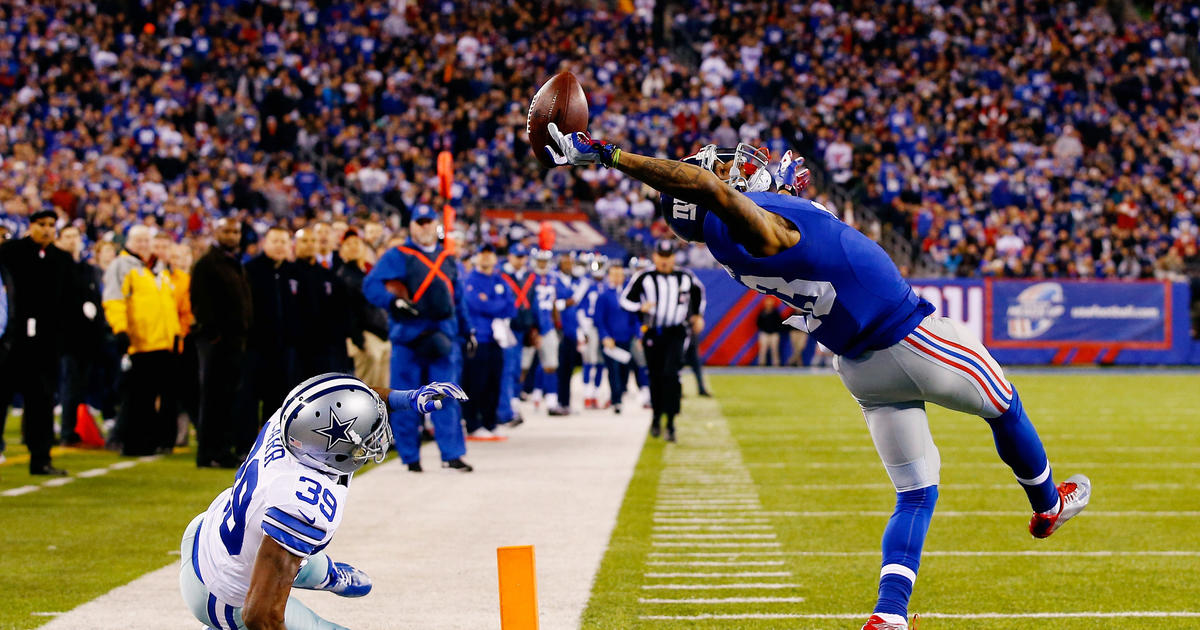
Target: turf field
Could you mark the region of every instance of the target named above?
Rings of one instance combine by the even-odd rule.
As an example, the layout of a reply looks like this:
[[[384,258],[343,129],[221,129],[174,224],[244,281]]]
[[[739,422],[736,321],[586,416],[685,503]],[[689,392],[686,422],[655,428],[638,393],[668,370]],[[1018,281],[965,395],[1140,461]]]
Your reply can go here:
[[[879,539],[894,497],[855,405],[834,376],[736,374],[712,378],[716,399],[688,398],[678,446],[650,439],[640,457],[582,624],[588,629],[671,628],[858,628],[874,601]],[[942,491],[911,609],[926,615],[921,629],[1009,628],[1200,628],[1200,508],[1200,442],[1194,436],[1200,423],[1200,377],[1187,374],[1099,374],[1088,376],[1037,373],[1012,376],[1045,441],[1058,477],[1084,471],[1094,480],[1096,493],[1089,511],[1046,541],[1033,541],[1025,530],[1028,514],[1024,495],[995,455],[987,425],[978,419],[933,409],[931,424],[943,458]],[[9,463],[0,467],[0,575],[9,576],[0,590],[0,630],[34,628],[53,617],[38,613],[64,612],[177,559],[180,528],[232,479],[232,471],[196,470],[190,451],[142,462],[99,451],[56,449],[54,462],[74,475],[67,483],[28,476],[17,417],[6,427]]]
[[[873,605],[879,564],[879,539],[895,498],[855,404],[832,375],[725,375],[712,378],[716,400],[688,398],[678,446],[650,440],[641,456],[584,617],[583,628],[859,628]],[[1095,494],[1088,511],[1047,540],[1037,542],[1027,534],[1028,503],[1009,471],[996,457],[987,425],[977,418],[931,408],[931,426],[943,460],[941,493],[910,610],[924,614],[921,629],[1034,628],[1200,628],[1200,511],[1195,497],[1200,485],[1200,380],[1194,375],[1059,375],[1039,373],[1012,377],[1045,443],[1058,478],[1082,471],[1092,477]]]

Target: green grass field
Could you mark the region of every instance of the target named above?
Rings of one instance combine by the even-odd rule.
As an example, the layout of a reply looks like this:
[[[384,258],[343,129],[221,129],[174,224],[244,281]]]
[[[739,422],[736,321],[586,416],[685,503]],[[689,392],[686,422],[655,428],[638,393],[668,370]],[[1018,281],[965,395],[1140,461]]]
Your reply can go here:
[[[855,404],[834,376],[732,375],[712,378],[717,400],[688,399],[678,446],[651,441],[643,451],[583,620],[586,629],[677,628],[859,628],[873,605],[879,566],[879,539],[895,497]],[[1028,506],[1023,492],[995,454],[988,426],[980,419],[931,407],[931,426],[943,460],[941,492],[910,610],[927,614],[920,628],[969,629],[1196,628],[1200,617],[1071,617],[1074,612],[1113,613],[1200,611],[1200,514],[1195,494],[1200,487],[1200,447],[1194,435],[1200,425],[1200,379],[1193,375],[1029,375],[1012,377],[1043,438],[1058,478],[1082,471],[1093,479],[1095,494],[1088,511],[1044,542],[1027,534]],[[1065,614],[1064,618],[1019,617],[1038,613]]]
[[[642,453],[584,616],[584,629],[676,628],[858,628],[874,602],[880,536],[894,497],[856,406],[834,376],[745,374],[713,377],[716,399],[688,398],[678,446],[651,439]],[[1071,618],[1073,612],[1108,613],[1198,611],[1200,579],[1200,443],[1194,436],[1200,424],[1200,380],[1192,374],[1098,374],[1094,376],[1031,374],[1012,377],[1042,434],[1058,477],[1084,471],[1096,485],[1090,510],[1046,541],[1033,541],[1026,531],[1027,503],[1010,473],[996,458],[984,421],[933,408],[930,421],[943,458],[941,495],[911,609],[927,615],[921,630],[948,628],[1163,629],[1200,627],[1200,617]],[[6,428],[9,463],[0,466],[0,493],[36,484],[37,489],[17,496],[0,496],[0,575],[9,576],[0,592],[0,630],[34,628],[51,618],[33,613],[66,611],[177,558],[180,529],[232,480],[232,471],[195,469],[190,452],[134,464],[108,452],[55,449],[55,463],[73,473],[106,470],[56,487],[28,475],[16,417]],[[1016,616],[1042,613],[1069,614],[1061,619]],[[999,617],[971,619],[980,612]]]

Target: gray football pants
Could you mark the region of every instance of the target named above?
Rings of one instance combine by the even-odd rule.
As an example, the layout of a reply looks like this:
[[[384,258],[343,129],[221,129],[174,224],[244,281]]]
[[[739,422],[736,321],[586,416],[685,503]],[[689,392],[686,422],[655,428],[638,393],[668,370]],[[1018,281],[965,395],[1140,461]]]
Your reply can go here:
[[[946,318],[930,316],[907,338],[888,348],[867,353],[855,359],[835,357],[833,367],[861,407],[876,449],[897,491],[902,492],[939,484],[940,455],[932,439],[924,404],[930,402],[946,408],[991,419],[1004,414],[1011,402],[1013,391],[999,366],[980,342],[961,324]]]

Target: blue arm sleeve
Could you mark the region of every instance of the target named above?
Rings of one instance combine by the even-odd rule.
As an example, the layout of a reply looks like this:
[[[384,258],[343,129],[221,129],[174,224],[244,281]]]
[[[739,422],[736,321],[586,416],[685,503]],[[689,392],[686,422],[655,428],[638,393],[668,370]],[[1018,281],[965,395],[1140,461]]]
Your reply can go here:
[[[387,403],[389,411],[404,410],[412,410],[417,390],[393,390],[388,394]]]
[[[381,308],[389,308],[397,297],[385,288],[384,282],[404,277],[406,270],[406,263],[404,255],[395,249],[389,249],[378,261],[376,265],[366,276],[363,283],[363,292],[366,298],[374,305]]]

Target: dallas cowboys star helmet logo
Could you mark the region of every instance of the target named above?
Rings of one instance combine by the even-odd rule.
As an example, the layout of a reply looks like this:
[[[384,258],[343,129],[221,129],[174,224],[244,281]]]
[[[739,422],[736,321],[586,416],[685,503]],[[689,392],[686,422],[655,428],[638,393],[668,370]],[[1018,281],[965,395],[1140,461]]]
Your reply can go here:
[[[348,429],[352,426],[357,419],[357,417],[351,419],[344,422],[340,421],[334,409],[330,407],[329,412],[330,422],[328,426],[314,430],[315,433],[325,436],[328,439],[327,450],[331,450],[334,446],[343,441],[349,444],[354,443],[347,434]]]

